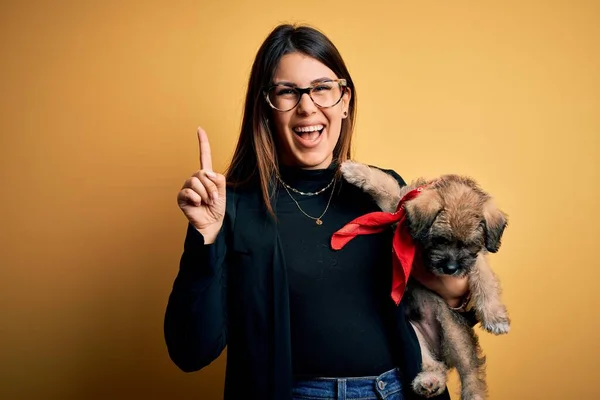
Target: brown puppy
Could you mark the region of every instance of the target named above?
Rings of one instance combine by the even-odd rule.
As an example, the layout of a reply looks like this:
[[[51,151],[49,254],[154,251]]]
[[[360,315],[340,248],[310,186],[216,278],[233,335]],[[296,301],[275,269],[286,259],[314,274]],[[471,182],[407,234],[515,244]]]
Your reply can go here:
[[[380,170],[363,164],[347,161],[340,166],[345,180],[371,195],[382,210],[388,212],[395,212],[400,200],[408,192],[420,186],[424,186],[419,196],[404,203],[410,233],[418,248],[425,268],[437,275],[468,276],[471,298],[470,303],[484,330],[495,334],[508,333],[510,322],[506,308],[500,298],[500,286],[486,259],[487,252],[498,252],[507,222],[507,216],[493,204],[493,200],[472,179],[455,175],[445,175],[433,181],[418,180],[401,188],[394,178]],[[486,399],[485,368],[485,358],[482,354],[477,336],[464,317],[449,308],[444,300],[412,279],[408,283],[405,299],[408,316],[419,339],[423,360],[422,371],[412,383],[413,390],[422,396],[431,397],[441,394],[445,390],[449,368],[456,368],[460,376],[462,400]]]

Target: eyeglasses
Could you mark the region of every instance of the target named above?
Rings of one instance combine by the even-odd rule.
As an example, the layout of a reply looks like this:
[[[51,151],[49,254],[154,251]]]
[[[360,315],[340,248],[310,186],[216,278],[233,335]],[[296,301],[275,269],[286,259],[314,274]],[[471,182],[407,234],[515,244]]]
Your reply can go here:
[[[332,80],[322,81],[306,88],[300,88],[284,84],[273,85],[267,88],[264,92],[265,98],[268,104],[273,108],[279,111],[285,112],[294,109],[299,103],[303,94],[307,93],[317,107],[322,108],[327,108],[332,107],[339,103],[343,96],[347,86],[347,83],[345,79]]]

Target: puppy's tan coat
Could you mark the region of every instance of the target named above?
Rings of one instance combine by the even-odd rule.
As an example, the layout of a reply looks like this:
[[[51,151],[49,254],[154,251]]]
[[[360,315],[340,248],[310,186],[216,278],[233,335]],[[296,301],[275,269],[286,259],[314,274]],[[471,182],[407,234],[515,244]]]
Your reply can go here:
[[[483,329],[494,334],[508,334],[510,322],[507,310],[500,298],[500,285],[487,260],[487,253],[498,251],[507,221],[507,215],[495,205],[491,197],[480,188],[471,178],[455,175],[445,175],[431,181],[419,179],[401,188],[395,179],[381,170],[359,163],[348,161],[340,166],[345,180],[371,195],[383,211],[394,212],[403,196],[410,191],[420,186],[424,187],[419,196],[405,203],[405,207],[409,230],[418,247],[425,268],[438,275],[445,274],[468,277],[471,298],[470,302]],[[448,370],[455,367],[460,375],[462,400],[477,400],[486,398],[485,361],[476,334],[465,318],[459,313],[450,309],[444,300],[421,285],[415,279],[410,279],[405,297],[406,310],[419,340],[422,353],[422,371],[412,383],[413,390],[422,396],[431,397],[441,394],[445,390]]]

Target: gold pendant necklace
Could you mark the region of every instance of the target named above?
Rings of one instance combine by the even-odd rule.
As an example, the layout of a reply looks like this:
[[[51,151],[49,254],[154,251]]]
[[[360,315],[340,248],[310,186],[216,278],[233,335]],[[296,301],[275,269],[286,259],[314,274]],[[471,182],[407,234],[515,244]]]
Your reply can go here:
[[[332,187],[330,196],[325,209],[322,214],[318,217],[314,217],[309,215],[303,210],[302,209],[299,204],[294,198],[291,194],[286,186],[287,185],[283,185],[284,188],[290,197],[294,202],[300,211],[306,216],[311,219],[315,220],[315,223],[319,226],[323,224],[323,223],[322,219],[329,207],[330,203],[332,199],[335,188],[335,183],[336,182],[332,181]]]

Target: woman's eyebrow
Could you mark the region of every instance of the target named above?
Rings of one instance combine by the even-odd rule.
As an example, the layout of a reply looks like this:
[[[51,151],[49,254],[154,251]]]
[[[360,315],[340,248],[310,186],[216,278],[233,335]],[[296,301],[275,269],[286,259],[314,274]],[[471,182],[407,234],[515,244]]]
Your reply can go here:
[[[294,87],[298,87],[297,83],[286,81],[276,81],[275,80],[274,85],[280,85]],[[326,81],[330,81],[334,80],[334,78],[328,77],[322,77],[311,81],[311,85],[317,83],[325,82]]]
[[[298,86],[295,83],[286,81],[276,81],[272,84],[277,85],[279,85],[295,87]]]
[[[311,80],[311,84],[319,83],[324,82],[335,80],[334,78],[327,77],[324,77],[316,79],[312,81]]]

